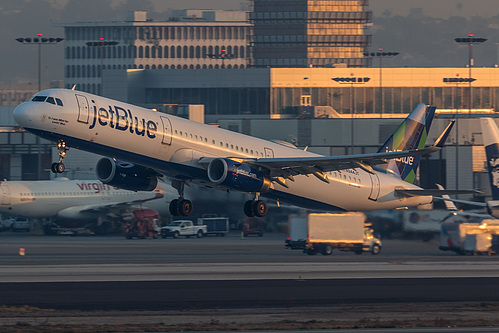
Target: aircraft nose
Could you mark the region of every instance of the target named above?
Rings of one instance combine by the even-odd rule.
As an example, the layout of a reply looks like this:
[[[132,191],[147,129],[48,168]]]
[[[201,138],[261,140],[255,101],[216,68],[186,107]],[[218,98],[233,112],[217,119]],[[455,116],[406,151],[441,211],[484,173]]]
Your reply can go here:
[[[22,103],[15,108],[13,114],[14,120],[21,126],[28,126],[31,121],[30,107],[28,103]]]

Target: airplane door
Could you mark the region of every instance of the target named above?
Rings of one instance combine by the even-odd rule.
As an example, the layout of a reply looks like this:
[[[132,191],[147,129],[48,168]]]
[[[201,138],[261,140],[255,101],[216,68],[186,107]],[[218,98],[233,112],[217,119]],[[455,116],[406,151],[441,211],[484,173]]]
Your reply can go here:
[[[172,126],[170,121],[167,117],[161,116],[160,116],[163,126],[163,130],[162,143],[166,145],[171,145],[172,139]]]
[[[265,154],[265,158],[274,158],[274,154],[272,149],[268,148],[264,148]]]
[[[1,199],[0,204],[3,205],[9,205],[11,204],[10,199],[10,190],[8,186],[6,185],[2,185],[0,186],[1,192],[0,190]]]
[[[76,95],[77,102],[79,111],[78,114],[78,121],[83,123],[87,123],[88,125],[89,117],[89,105],[86,97],[81,95]]]
[[[380,190],[380,184],[379,179],[377,174],[373,174],[369,173],[371,181],[372,186],[371,187],[371,191],[369,197],[370,200],[376,201],[378,198]]]

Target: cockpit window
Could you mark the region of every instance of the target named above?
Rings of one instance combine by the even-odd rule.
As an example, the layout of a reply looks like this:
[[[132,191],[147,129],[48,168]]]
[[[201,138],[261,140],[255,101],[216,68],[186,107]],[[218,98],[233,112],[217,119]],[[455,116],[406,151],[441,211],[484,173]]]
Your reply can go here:
[[[55,98],[57,105],[62,106],[63,106],[63,103],[61,99],[57,98]]]
[[[47,102],[51,104],[54,104],[55,106],[55,99],[52,97],[48,97],[46,101]]]
[[[46,100],[47,96],[34,96],[32,100],[32,101],[37,102],[44,102]]]

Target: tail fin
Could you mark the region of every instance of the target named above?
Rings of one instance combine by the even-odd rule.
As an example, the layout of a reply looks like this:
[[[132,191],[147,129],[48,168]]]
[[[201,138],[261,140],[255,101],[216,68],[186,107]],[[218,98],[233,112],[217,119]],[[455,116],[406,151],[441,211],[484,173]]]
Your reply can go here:
[[[420,102],[416,107],[401,124],[392,135],[379,150],[378,152],[403,151],[413,149],[420,149],[424,148],[436,108]],[[422,156],[418,155],[404,158],[390,160],[386,168],[387,170],[399,176],[408,183],[413,183],[416,177],[416,171]]]
[[[482,130],[483,143],[485,147],[487,163],[489,172],[489,178],[491,187],[492,195],[492,200],[499,200],[499,130],[495,122],[492,118],[481,118],[480,122]]]

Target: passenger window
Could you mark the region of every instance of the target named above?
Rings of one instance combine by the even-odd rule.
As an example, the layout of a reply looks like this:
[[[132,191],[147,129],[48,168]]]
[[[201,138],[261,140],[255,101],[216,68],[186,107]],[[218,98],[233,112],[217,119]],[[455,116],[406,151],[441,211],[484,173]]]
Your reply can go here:
[[[37,102],[44,102],[46,100],[47,96],[36,96],[34,97],[33,97],[32,101]]]
[[[61,99],[57,98],[55,98],[57,105],[62,106],[63,106],[63,103]]]
[[[47,102],[51,104],[54,104],[55,106],[55,101],[53,97],[49,97],[46,99],[46,103]]]

